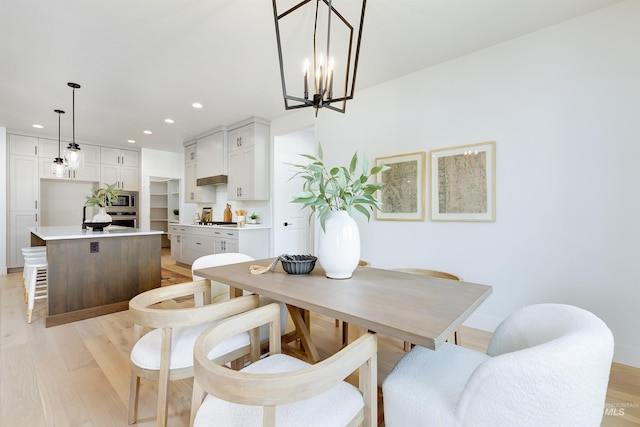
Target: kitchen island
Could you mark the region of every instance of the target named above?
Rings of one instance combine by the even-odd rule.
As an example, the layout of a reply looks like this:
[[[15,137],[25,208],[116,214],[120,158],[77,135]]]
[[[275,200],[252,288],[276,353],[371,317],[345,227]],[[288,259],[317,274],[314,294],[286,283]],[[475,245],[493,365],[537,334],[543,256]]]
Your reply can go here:
[[[128,309],[129,300],[140,293],[160,286],[161,276],[161,239],[162,231],[153,231],[122,227],[109,227],[100,232],[79,227],[30,227],[32,246],[46,246],[48,265],[48,315],[44,324],[49,327],[98,316]]]

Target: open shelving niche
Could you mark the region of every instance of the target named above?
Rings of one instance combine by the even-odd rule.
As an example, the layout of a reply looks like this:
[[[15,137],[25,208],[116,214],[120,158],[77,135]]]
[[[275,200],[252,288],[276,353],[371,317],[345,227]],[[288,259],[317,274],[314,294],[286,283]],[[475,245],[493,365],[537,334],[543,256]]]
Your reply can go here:
[[[150,186],[149,196],[150,198],[150,228],[154,230],[169,232],[169,223],[179,223],[179,217],[173,213],[174,209],[179,209],[179,196],[180,180],[176,179],[157,177],[152,177],[149,182]],[[170,241],[167,234],[162,235],[162,247],[170,247]]]

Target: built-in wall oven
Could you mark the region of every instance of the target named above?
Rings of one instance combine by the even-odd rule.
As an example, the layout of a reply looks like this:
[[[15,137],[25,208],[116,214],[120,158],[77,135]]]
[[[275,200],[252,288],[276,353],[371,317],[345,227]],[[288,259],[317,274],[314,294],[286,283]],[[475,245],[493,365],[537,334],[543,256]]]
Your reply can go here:
[[[118,196],[118,200],[109,207],[107,207],[106,211],[112,218],[112,225],[137,228],[138,224],[138,192],[126,191],[121,191]]]

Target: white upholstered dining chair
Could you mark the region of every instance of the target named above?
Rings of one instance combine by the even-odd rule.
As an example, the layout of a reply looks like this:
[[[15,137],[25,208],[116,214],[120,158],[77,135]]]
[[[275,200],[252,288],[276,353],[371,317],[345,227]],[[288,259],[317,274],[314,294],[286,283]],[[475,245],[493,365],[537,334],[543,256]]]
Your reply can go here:
[[[193,281],[203,279],[195,274],[195,270],[237,263],[252,261],[255,259],[250,256],[240,253],[222,253],[216,254],[207,255],[197,258],[193,263],[191,268]],[[212,281],[211,286],[211,302],[214,303],[229,300],[229,286],[221,283]]]
[[[599,426],[602,420],[604,404],[613,354],[613,336],[604,322],[588,311],[573,306],[558,304],[538,304],[521,308],[499,325],[492,336],[486,354],[446,343],[438,350],[433,351],[417,346],[401,359],[383,383],[384,417],[386,426],[460,426],[467,425],[500,427],[505,426]]]
[[[134,326],[134,342],[130,357],[131,371],[128,422],[132,424],[137,421],[140,384],[140,378],[158,380],[157,426],[167,426],[167,405],[169,381],[193,377],[193,346],[198,336],[211,325],[229,316],[258,307],[258,296],[247,296],[216,304],[208,304],[198,307],[176,308],[176,300],[203,293],[205,302],[209,297],[210,286],[208,279],[151,289],[136,296],[129,302],[129,309]],[[249,343],[248,333],[228,338],[213,350],[216,356],[224,356],[224,360],[228,362],[235,360],[245,353]]]
[[[196,270],[201,269],[239,263],[251,261],[255,259],[248,255],[240,253],[221,253],[203,256],[196,259],[192,265],[192,276],[193,280],[203,279],[195,274]],[[230,300],[230,289],[228,285],[219,282],[211,281],[211,303],[217,303]],[[286,329],[288,316],[288,311],[285,304],[281,303],[281,334],[284,334]],[[266,305],[275,301],[271,298],[260,296],[260,301],[259,305]],[[267,328],[262,328],[261,333],[261,340],[265,341],[268,337],[268,332]],[[242,295],[250,295],[250,292],[244,291]]]
[[[271,304],[230,318],[210,328],[199,337],[194,348],[194,384],[192,401],[191,426],[277,426],[281,427],[318,426],[336,427],[340,426],[377,425],[376,399],[377,341],[375,333],[367,333],[332,356],[314,365],[280,353],[279,308],[278,304]],[[254,330],[265,324],[270,324],[269,355],[258,360],[253,359],[251,364],[239,371],[234,371],[222,366],[222,362],[209,357],[210,350],[231,336],[245,331]],[[356,388],[342,380],[355,371],[359,371],[360,388]],[[260,345],[255,332],[251,336],[253,350]]]

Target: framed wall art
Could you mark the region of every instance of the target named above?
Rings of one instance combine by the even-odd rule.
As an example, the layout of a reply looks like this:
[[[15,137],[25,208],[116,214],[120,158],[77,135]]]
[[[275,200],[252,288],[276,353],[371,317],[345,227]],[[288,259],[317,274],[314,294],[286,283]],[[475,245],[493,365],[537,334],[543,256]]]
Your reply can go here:
[[[423,221],[425,217],[425,151],[406,154],[376,158],[376,165],[383,163],[389,166],[389,170],[380,173],[376,176],[377,182],[382,182],[386,184],[380,192],[379,196],[382,202],[381,210],[375,210],[376,219],[381,220]]]
[[[212,220],[212,208],[210,207],[203,207],[202,210],[201,221],[204,222],[211,222]]]
[[[430,151],[431,163],[431,220],[436,221],[495,221],[495,141],[487,142],[442,149],[438,149]]]

